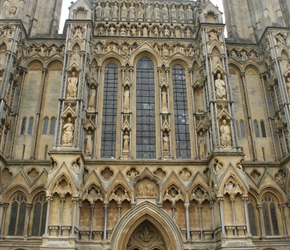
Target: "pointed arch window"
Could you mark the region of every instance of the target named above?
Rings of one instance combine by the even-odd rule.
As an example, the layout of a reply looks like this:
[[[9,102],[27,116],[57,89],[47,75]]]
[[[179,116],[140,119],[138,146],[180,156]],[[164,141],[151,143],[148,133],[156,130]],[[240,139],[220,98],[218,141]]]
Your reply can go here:
[[[49,120],[48,117],[45,117],[43,121],[43,129],[42,134],[46,135],[47,134],[48,124]]]
[[[116,153],[116,126],[117,104],[117,100],[118,78],[118,67],[114,64],[110,64],[105,68],[104,83],[103,105],[102,126],[101,152],[101,158],[106,158],[115,157]]]
[[[47,205],[46,199],[44,193],[43,193],[39,195],[35,200],[33,208],[33,218],[32,235],[35,236],[41,236],[44,234],[46,217]]]
[[[246,136],[245,132],[245,128],[244,121],[242,120],[240,120],[240,130],[241,138],[245,138]]]
[[[185,69],[180,65],[174,65],[172,72],[173,89],[174,99],[174,116],[175,126],[176,148],[176,158],[183,158],[187,159],[191,157],[190,142],[189,124],[188,117],[188,105],[187,101],[186,82]]]
[[[250,227],[250,229],[252,236],[257,236],[256,219],[255,212],[255,208],[253,203],[251,202],[249,202],[248,205],[248,212]]]
[[[257,138],[260,137],[259,126],[257,121],[255,119],[254,123],[254,127],[255,135]]]
[[[55,132],[56,118],[54,117],[51,118],[50,129],[50,135],[54,135]]]
[[[23,236],[24,234],[24,228],[26,216],[26,206],[27,208],[26,199],[24,195],[25,194],[19,193],[17,194],[16,194],[12,201],[11,205],[10,222],[8,230],[8,235],[15,236]]]
[[[154,79],[154,66],[152,61],[147,57],[143,57],[138,61],[137,65],[136,90],[136,152],[136,157],[140,159],[156,159],[156,139],[155,116],[155,102]]]
[[[26,126],[26,120],[27,120],[25,116],[22,120],[20,132],[21,135],[25,134]]]
[[[279,230],[276,210],[277,212],[275,201],[271,195],[267,195],[263,198],[262,207],[264,222],[264,226],[266,235],[279,235]]]
[[[34,120],[32,116],[29,120],[28,130],[28,134],[31,135],[33,130],[33,126]]]
[[[261,133],[263,138],[266,138],[266,130],[264,121],[262,121],[260,122],[261,128]]]

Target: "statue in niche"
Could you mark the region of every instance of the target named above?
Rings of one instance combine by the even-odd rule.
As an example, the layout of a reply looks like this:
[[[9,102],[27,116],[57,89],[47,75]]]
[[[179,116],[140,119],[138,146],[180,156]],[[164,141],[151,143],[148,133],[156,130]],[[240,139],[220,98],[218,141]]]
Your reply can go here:
[[[163,46],[162,55],[165,56],[169,56],[169,50],[167,45],[165,45]]]
[[[169,31],[168,27],[165,27],[164,31],[164,35],[165,37],[169,37],[170,35],[170,29]]]
[[[124,91],[123,107],[124,112],[130,112],[130,89],[128,85],[126,85]],[[128,81],[130,80],[127,78],[126,78],[125,82]]]
[[[93,110],[93,111],[95,110],[96,102],[96,90],[95,86],[91,86],[93,87],[90,90],[89,88],[88,99],[88,110]]]
[[[145,37],[149,36],[148,35],[148,30],[146,26],[144,26],[142,30],[144,38]]]
[[[62,145],[65,146],[71,146],[73,141],[74,125],[72,123],[72,119],[70,117],[67,119],[67,123],[64,124],[63,128]]]
[[[189,23],[193,23],[193,12],[191,4],[190,6],[189,4],[187,9],[186,12],[187,19]]]
[[[167,90],[165,86],[162,87],[161,95],[162,105],[162,109],[161,107],[162,112],[168,112],[168,105],[167,94]],[[163,81],[165,81],[166,82],[165,78]]]
[[[102,18],[102,9],[101,4],[99,1],[96,7],[96,20],[101,20]]]
[[[206,157],[206,142],[205,137],[202,131],[201,131],[199,135],[198,141],[199,157],[200,159],[201,157],[201,159]]]
[[[118,5],[116,1],[112,7],[111,12],[112,21],[117,21],[118,17]]]
[[[189,27],[188,29],[187,27],[186,32],[186,37],[189,38],[191,37],[192,33]]]
[[[100,26],[98,29],[98,33],[100,36],[104,35],[104,30],[103,26]]]
[[[211,31],[209,34],[209,39],[210,41],[217,40],[218,42],[218,36],[216,32],[215,31]]]
[[[151,4],[150,3],[147,5],[146,12],[146,19],[147,21],[151,21],[152,16],[152,12],[153,12]]]
[[[131,21],[135,21],[135,8],[133,2],[131,2],[131,6],[129,8],[129,20]]]
[[[163,151],[169,151],[170,149],[169,136],[167,131],[166,130],[163,134]]]
[[[223,119],[220,128],[221,145],[224,147],[231,147],[231,136],[230,127],[227,122],[226,119]]]
[[[214,165],[214,169],[217,174],[218,174],[223,170],[223,166],[218,160],[214,160],[216,161]]]
[[[129,46],[127,44],[123,44],[121,48],[121,54],[124,55],[128,55],[129,53]]]
[[[170,12],[171,16],[171,21],[173,22],[177,22],[177,11],[174,4],[172,4]]]
[[[180,5],[179,12],[179,21],[182,23],[186,22],[185,21],[185,13],[183,7],[183,5]]]
[[[131,29],[131,34],[132,36],[136,36],[137,34],[137,30],[135,26],[134,25]]]
[[[286,78],[286,85],[288,94],[288,98],[290,101],[290,77],[289,74]]]
[[[137,12],[137,20],[139,21],[143,21],[144,15],[144,10],[142,4],[143,3],[139,3],[138,9]]]
[[[219,72],[217,75],[217,79],[215,81],[216,95],[217,99],[225,100],[226,98],[226,85],[224,81],[224,80],[221,79],[221,75]]]
[[[88,130],[88,131],[85,137],[85,154],[88,155],[92,155],[93,151],[93,135],[91,134],[91,130]]]
[[[126,130],[123,136],[123,151],[124,151],[128,152],[129,150],[129,143],[130,139],[129,132]]]
[[[109,2],[106,2],[106,5],[103,11],[103,17],[105,21],[108,21],[110,19],[111,9],[109,5]]]
[[[153,32],[154,32],[154,36],[159,36],[159,30],[157,26],[155,26]]]
[[[123,25],[120,30],[120,34],[121,36],[125,36],[126,34],[126,29]]]
[[[164,4],[162,10],[162,21],[164,22],[168,22],[169,20],[169,16],[168,9],[166,4]]]
[[[186,168],[184,168],[180,173],[180,178],[185,181],[188,181],[190,176],[191,176],[191,172]]]
[[[160,21],[160,10],[158,4],[156,4],[153,11],[154,15],[154,21]]]
[[[145,196],[145,192],[144,188],[142,184],[140,184],[137,189],[137,192],[138,196]]]
[[[155,194],[154,189],[154,188],[152,184],[147,184],[145,188],[146,188],[146,196],[150,196],[148,197],[154,196],[154,192]]]
[[[115,32],[115,27],[114,26],[110,26],[109,31],[110,29],[110,36],[114,36]]]
[[[179,28],[177,26],[175,29],[175,37],[180,38],[181,36],[181,32]]]
[[[127,11],[128,12],[125,2],[123,2],[123,4],[121,8],[121,21],[126,21],[127,19],[127,13],[128,15]]]
[[[75,72],[72,72],[72,76],[68,78],[67,93],[67,98],[76,98],[77,96],[77,88],[78,80],[76,76],[75,77]]]

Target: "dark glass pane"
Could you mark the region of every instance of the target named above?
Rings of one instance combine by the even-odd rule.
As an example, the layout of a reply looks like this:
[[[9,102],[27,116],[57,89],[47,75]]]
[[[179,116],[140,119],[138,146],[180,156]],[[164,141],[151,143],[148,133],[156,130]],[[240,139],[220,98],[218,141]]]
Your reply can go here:
[[[148,57],[144,57],[138,61],[137,65],[136,94],[136,105],[137,109],[136,120],[136,157],[140,159],[156,159],[156,141],[155,118],[155,103],[154,80],[154,67],[152,61]]]
[[[55,128],[56,118],[52,117],[51,119],[50,130],[50,135],[54,135],[55,131]]]
[[[268,206],[265,202],[262,206],[263,213],[264,219],[264,223],[266,235],[272,235],[270,220],[269,215]]]
[[[43,125],[43,129],[42,134],[46,135],[47,134],[48,124],[48,119],[46,116],[44,119]]]
[[[46,217],[47,209],[47,203],[46,201],[43,205],[41,219],[41,225],[40,236],[42,236],[44,234],[45,230]]]
[[[176,154],[177,158],[191,158],[190,149],[190,135],[189,131],[188,110],[187,96],[186,87],[186,80],[184,68],[179,65],[173,66],[172,77],[173,84],[174,102],[174,113],[175,125],[176,147]]]
[[[33,126],[33,119],[32,116],[29,120],[28,133],[28,134],[32,134]]]
[[[264,137],[266,137],[266,131],[264,121],[261,121],[261,129],[262,137],[266,138]]]
[[[274,235],[279,235],[279,229],[278,225],[276,212],[276,208],[274,203],[273,202],[270,206],[271,220],[272,220],[273,230]]]
[[[35,236],[39,236],[39,230],[40,224],[41,220],[40,222],[41,210],[41,205],[39,202],[35,204],[33,218],[33,222],[32,235]]]
[[[8,235],[14,235],[15,233],[16,222],[17,218],[18,204],[17,202],[13,202],[11,208],[10,222],[8,231]]]
[[[20,205],[19,213],[18,218],[17,232],[16,235],[18,236],[22,236],[24,233],[25,218],[26,214],[26,203],[24,202],[23,201]]]
[[[106,158],[115,157],[116,153],[116,125],[117,105],[117,101],[118,79],[118,67],[114,64],[110,64],[105,68],[104,87],[103,112],[102,123],[102,129],[101,152],[101,157]]]
[[[240,130],[241,136],[242,138],[246,137],[245,133],[245,129],[244,122],[243,120],[240,120]]]
[[[254,121],[254,125],[255,135],[256,137],[260,137],[259,129],[258,122],[256,121]]]
[[[26,124],[26,118],[23,118],[22,121],[20,134],[25,134]]]
[[[248,206],[249,219],[250,225],[250,229],[251,233],[253,236],[257,236],[256,224],[255,215],[255,209],[253,205],[254,204],[249,203]]]

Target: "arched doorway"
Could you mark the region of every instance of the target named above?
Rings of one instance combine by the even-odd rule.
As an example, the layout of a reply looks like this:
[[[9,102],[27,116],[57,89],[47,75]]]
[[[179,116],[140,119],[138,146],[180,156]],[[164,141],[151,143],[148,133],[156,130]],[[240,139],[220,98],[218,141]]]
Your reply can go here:
[[[152,223],[147,220],[146,220],[137,227],[134,231],[129,240],[126,250],[164,250],[168,249],[166,246],[166,242],[163,237],[159,231]]]

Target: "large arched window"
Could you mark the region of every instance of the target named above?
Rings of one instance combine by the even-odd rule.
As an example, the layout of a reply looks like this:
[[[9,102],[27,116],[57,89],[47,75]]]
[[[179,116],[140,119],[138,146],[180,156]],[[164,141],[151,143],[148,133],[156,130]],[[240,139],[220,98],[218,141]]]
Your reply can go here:
[[[118,79],[118,67],[114,64],[110,64],[105,68],[104,83],[103,105],[102,126],[101,152],[101,158],[106,158],[115,157],[116,153],[116,125],[117,105],[117,101]]]
[[[16,194],[11,204],[10,222],[8,230],[8,235],[15,236],[23,236],[24,234],[24,229],[26,213],[26,206],[27,208],[26,200],[25,196],[21,193],[17,193],[19,194]]]
[[[255,203],[250,199],[248,203],[248,214],[250,227],[250,231],[252,235],[252,236],[256,236],[258,235],[257,232],[257,227],[256,220],[257,218],[256,214],[256,210]]]
[[[151,60],[147,57],[144,57],[139,60],[137,64],[136,91],[136,153],[136,157],[140,159],[156,159],[156,140],[155,117],[155,103],[154,80],[154,66]]]
[[[173,86],[174,102],[174,116],[175,126],[176,148],[176,158],[191,158],[190,149],[190,135],[189,131],[188,110],[187,96],[186,87],[186,80],[185,71],[183,67],[179,65],[173,66],[172,75]]]
[[[262,207],[264,222],[264,226],[266,235],[279,235],[279,229],[278,225],[277,216],[276,212],[277,212],[275,201],[272,195],[267,194],[263,199],[262,203]]]
[[[44,193],[41,193],[36,199],[34,203],[33,210],[34,208],[33,214],[33,218],[32,235],[35,236],[41,236],[44,234],[45,226],[46,214],[47,208],[47,204]]]

